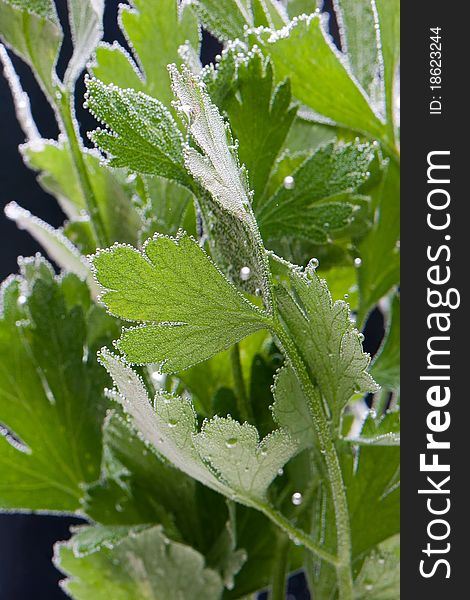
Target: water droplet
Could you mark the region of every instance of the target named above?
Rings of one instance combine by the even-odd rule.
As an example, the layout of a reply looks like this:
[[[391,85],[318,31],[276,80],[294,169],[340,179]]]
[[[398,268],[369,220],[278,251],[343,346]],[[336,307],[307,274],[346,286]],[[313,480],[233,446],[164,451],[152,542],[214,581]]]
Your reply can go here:
[[[177,420],[173,418],[168,420],[168,427],[172,428],[176,427],[177,423]]]
[[[237,438],[232,437],[227,440],[226,443],[227,448],[232,448],[237,444],[238,440]]]
[[[155,371],[151,373],[151,378],[154,382],[158,383],[162,383],[165,379],[165,375],[157,371]]]
[[[20,295],[17,301],[19,305],[24,305],[27,301],[27,297],[24,295]]]
[[[359,340],[362,342],[364,341],[365,337],[363,333],[359,333],[358,336]]]
[[[256,288],[255,291],[255,295],[259,297],[260,296],[262,295],[262,292],[260,288]]]
[[[359,267],[362,265],[362,259],[360,257],[356,257],[354,260],[354,266],[358,268]]]
[[[307,265],[306,270],[308,272],[313,272],[317,269],[319,265],[319,260],[315,257],[311,259],[310,260]]]
[[[344,294],[344,299],[348,299],[349,298],[349,294],[347,293]]]
[[[247,281],[250,277],[251,273],[251,269],[247,266],[245,266],[240,269],[240,271],[239,276],[242,281]]]
[[[115,507],[116,511],[121,512],[123,512],[124,508],[121,504],[117,503],[116,503]]]
[[[298,506],[302,504],[303,498],[301,493],[300,492],[296,492],[292,494],[291,501],[293,505]]]
[[[279,475],[277,476],[281,476],[285,473],[284,472],[283,468],[279,468],[277,474]]]
[[[191,120],[193,113],[192,109],[190,105],[183,104],[182,106],[181,104],[181,110],[186,117],[187,117],[188,121],[192,121]]]
[[[324,224],[324,228],[327,229],[330,227],[330,223],[329,222],[325,222]]]
[[[377,413],[375,409],[374,410],[373,408],[369,410],[369,416],[374,419],[377,417]]]
[[[373,589],[373,585],[369,584],[365,585],[366,592],[367,591],[372,591]]]
[[[290,190],[294,188],[295,186],[295,181],[293,177],[289,175],[284,178],[283,183],[284,188]]]

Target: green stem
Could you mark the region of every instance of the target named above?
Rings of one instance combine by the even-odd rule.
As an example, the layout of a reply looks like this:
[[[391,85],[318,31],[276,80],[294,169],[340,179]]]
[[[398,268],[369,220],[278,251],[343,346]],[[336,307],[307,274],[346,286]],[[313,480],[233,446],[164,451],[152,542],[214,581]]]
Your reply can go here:
[[[294,526],[283,514],[279,512],[271,505],[259,502],[257,502],[252,505],[266,516],[282,530],[296,543],[302,545],[320,558],[335,566],[338,565],[338,558],[327,551],[317,544],[309,534]]]
[[[278,541],[276,554],[273,566],[272,581],[270,600],[285,600],[286,596],[286,581],[288,572],[289,556],[289,546],[290,544],[289,539],[286,535],[282,534]]]
[[[248,399],[242,369],[240,355],[240,348],[238,342],[231,347],[230,354],[235,391],[237,399],[237,403],[240,416],[242,420],[252,423],[254,422],[254,417],[251,405]]]
[[[95,239],[99,247],[105,247],[109,245],[96,198],[90,180],[88,172],[83,156],[81,145],[76,128],[72,98],[70,93],[63,90],[59,92],[60,96],[58,103],[58,108],[64,131],[67,136],[70,147],[72,159],[75,170],[86,205]]]
[[[275,332],[285,352],[288,357],[306,395],[309,399],[313,417],[313,422],[327,469],[331,488],[335,515],[337,539],[337,578],[340,600],[351,600],[353,592],[351,565],[351,539],[348,504],[339,460],[321,399],[314,388],[303,360],[286,332],[278,321],[275,325]]]

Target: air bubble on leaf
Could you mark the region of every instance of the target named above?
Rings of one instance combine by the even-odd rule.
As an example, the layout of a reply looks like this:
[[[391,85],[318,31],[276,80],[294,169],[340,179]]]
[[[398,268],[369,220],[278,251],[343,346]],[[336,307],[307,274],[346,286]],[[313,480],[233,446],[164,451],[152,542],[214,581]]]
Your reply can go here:
[[[299,506],[301,505],[303,501],[303,497],[301,493],[300,492],[296,492],[292,494],[291,501],[294,506]]]
[[[166,378],[166,375],[161,373],[157,371],[153,371],[151,374],[151,379],[156,383],[160,384],[164,382]]]
[[[362,264],[362,259],[360,257],[356,257],[354,260],[354,266],[357,268],[361,266]]]
[[[190,123],[193,115],[193,111],[191,106],[186,104],[184,104],[180,106],[180,108],[181,112],[185,115]]]
[[[349,294],[347,293],[344,294],[344,299],[348,300],[347,299],[349,298]]]
[[[27,297],[24,295],[20,295],[17,301],[19,305],[24,305],[27,301]]]
[[[315,258],[310,259],[306,267],[306,270],[307,274],[313,274],[319,266],[319,261],[318,259],[314,257]]]
[[[232,448],[238,443],[238,439],[233,437],[227,440],[226,443],[227,448]]]
[[[240,271],[239,276],[242,281],[247,281],[250,277],[251,273],[251,269],[247,266],[245,266],[240,269]]]
[[[279,468],[277,474],[279,475],[277,476],[281,476],[285,473],[284,472],[283,468]]]
[[[172,428],[176,427],[177,423],[177,420],[175,419],[169,419],[168,423],[168,427]]]
[[[283,183],[284,188],[290,190],[294,188],[295,186],[295,181],[293,176],[289,175],[284,178]]]
[[[365,337],[363,333],[359,333],[358,336],[359,340],[362,342],[364,341]]]

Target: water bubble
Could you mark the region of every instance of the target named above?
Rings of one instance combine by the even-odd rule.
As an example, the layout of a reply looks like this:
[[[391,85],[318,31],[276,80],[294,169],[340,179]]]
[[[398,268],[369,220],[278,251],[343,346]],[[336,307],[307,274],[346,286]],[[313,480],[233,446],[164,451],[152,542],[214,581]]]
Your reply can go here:
[[[165,375],[157,371],[155,371],[151,373],[151,378],[154,382],[158,383],[162,383],[165,379]]]
[[[19,305],[24,305],[27,301],[27,297],[24,295],[20,295],[17,301]]]
[[[255,295],[259,297],[260,296],[262,295],[262,292],[260,288],[256,288],[255,291]]]
[[[168,420],[168,427],[172,428],[176,427],[177,423],[177,420],[173,418]]]
[[[240,271],[239,276],[242,281],[247,281],[250,277],[251,273],[251,269],[247,266],[245,266],[240,269]]]
[[[294,178],[290,175],[289,175],[284,178],[283,183],[284,188],[290,190],[294,188],[295,186],[295,182]]]
[[[115,507],[116,511],[121,512],[123,512],[124,508],[121,504],[117,503],[116,503]]]
[[[349,294],[347,293],[344,294],[344,299],[348,299],[349,298]]]
[[[319,260],[315,257],[311,259],[310,260],[307,265],[306,270],[312,272],[310,271],[314,271],[317,269],[319,265]]]
[[[237,438],[232,437],[227,440],[226,443],[227,448],[232,448],[237,444],[238,440]]]
[[[278,476],[282,476],[284,473],[284,472],[283,468],[279,468],[277,472]]]
[[[193,113],[193,111],[191,106],[186,104],[182,104],[184,105],[181,105],[181,110],[186,117],[187,117],[188,121],[192,121],[191,120]]]
[[[358,268],[359,267],[362,265],[362,259],[360,257],[356,257],[354,260],[354,266]]]
[[[303,498],[301,493],[300,492],[296,492],[292,494],[291,501],[294,506],[298,506],[302,504]]]
[[[358,336],[359,340],[362,342],[364,341],[365,337],[363,333],[359,333]]]
[[[373,589],[373,585],[369,584],[365,585],[365,590],[368,591],[372,591]]]

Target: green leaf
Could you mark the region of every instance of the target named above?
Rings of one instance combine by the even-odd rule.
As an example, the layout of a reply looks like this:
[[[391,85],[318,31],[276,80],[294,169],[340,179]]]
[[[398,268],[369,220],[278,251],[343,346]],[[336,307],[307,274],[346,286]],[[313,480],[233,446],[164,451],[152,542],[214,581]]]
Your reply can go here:
[[[267,488],[280,469],[296,451],[296,446],[285,432],[278,430],[267,436],[260,442],[256,428],[246,423],[242,425],[230,418],[215,417],[203,424],[201,431],[197,432],[196,414],[191,401],[165,393],[157,393],[152,406],[142,381],[136,373],[120,359],[103,349],[100,356],[101,361],[111,375],[119,391],[116,397],[130,417],[145,441],[150,444],[176,467],[205,485],[231,498],[251,506],[265,500]]]
[[[206,417],[215,414],[224,416],[230,413],[235,417],[235,412],[230,410],[224,412],[219,410],[220,406],[219,402],[224,404],[223,400],[237,400],[232,391],[234,387],[231,352],[227,350],[216,355],[203,363],[199,363],[188,370],[177,375],[191,395],[199,413]],[[259,352],[268,335],[266,331],[261,330],[240,341],[239,346],[241,368],[244,382],[248,390],[253,384],[252,367],[255,355]],[[225,390],[220,397],[216,398],[218,390]],[[256,410],[255,402],[252,407]],[[256,403],[260,398],[256,397]]]
[[[251,0],[251,7],[253,15],[253,19],[255,26],[267,26],[275,29],[283,26],[289,21],[287,13],[284,6],[280,0]]]
[[[278,262],[276,267],[288,277],[290,286],[281,283],[276,286],[275,290],[279,311],[286,329],[311,373],[332,414],[333,422],[338,425],[341,412],[353,395],[357,393],[363,394],[376,390],[377,386],[367,370],[371,357],[363,352],[361,335],[350,321],[348,305],[342,300],[333,302],[325,281],[318,278],[314,266],[307,267],[305,273]]]
[[[155,449],[173,465],[190,476],[217,491],[227,493],[226,489],[205,466],[192,442],[192,437],[196,432],[196,414],[191,402],[180,397],[164,393],[157,393],[152,404],[142,379],[121,359],[103,348],[100,354],[100,361],[112,377],[118,391],[115,397],[132,420],[133,425],[147,444]]]
[[[400,386],[400,295],[395,295],[391,304],[388,318],[387,329],[383,343],[371,367],[371,373],[379,384],[391,390],[397,390]]]
[[[57,16],[53,0],[0,0],[0,37],[4,43],[23,59],[31,68],[42,88],[51,101],[54,94],[55,87],[58,81],[55,72],[55,67],[63,35]]]
[[[238,152],[240,161],[248,170],[250,186],[254,193],[254,203],[256,204],[262,196],[273,166],[289,131],[296,113],[296,107],[290,108],[291,101],[290,86],[288,81],[274,88],[272,64],[268,59],[264,60],[260,51],[254,51],[247,61],[239,64],[237,74],[237,93],[232,94],[223,106],[227,112],[233,134],[239,143]]]
[[[74,225],[89,225],[84,216],[86,204],[73,164],[69,146],[64,142],[42,141],[25,144],[20,148],[24,158],[30,167],[40,172],[38,179],[42,187],[57,199],[62,209]],[[131,199],[133,190],[131,185],[126,180],[126,174],[116,169],[110,169],[101,164],[96,152],[85,151],[83,156],[90,176],[91,184],[107,234],[108,240],[133,243],[137,243],[137,231],[141,225],[141,219]],[[82,254],[94,251],[94,247],[90,249],[82,249]],[[71,227],[69,222],[67,229]]]
[[[51,259],[62,269],[75,274],[82,279],[86,279],[95,297],[97,296],[97,287],[94,281],[91,273],[90,266],[87,262],[81,255],[79,251],[61,231],[55,229],[40,219],[32,215],[29,211],[22,208],[14,202],[10,202],[5,208],[5,213],[7,217],[15,222],[19,228],[27,231],[46,251]]]
[[[344,228],[353,221],[356,201],[350,194],[357,191],[367,178],[368,174],[367,170],[373,158],[372,147],[368,144],[337,144],[331,143],[317,150],[312,156],[308,158],[292,173],[269,199],[257,208],[257,216],[261,231],[267,237],[280,237],[287,235],[312,239],[320,243],[324,242],[331,231]],[[346,196],[339,197],[340,193]]]
[[[102,391],[109,378],[96,362],[95,354],[97,345],[109,341],[116,332],[116,325],[101,309],[91,306],[88,288],[72,274],[56,281],[47,263],[41,260],[23,262],[23,276],[8,279],[3,288],[3,313],[0,323],[0,353],[1,357],[0,390],[0,421],[3,425],[5,436],[0,439],[0,462],[2,474],[0,486],[0,503],[3,508],[29,510],[72,511],[79,508],[79,501],[83,494],[82,485],[96,479],[99,473],[101,450],[101,424],[107,404]]]
[[[130,247],[117,245],[110,249],[98,253],[93,260],[98,281],[106,290],[101,299],[112,313],[128,320],[142,322],[141,326],[125,330],[118,344],[129,360],[135,363],[161,363],[162,372],[177,372],[209,358],[257,330],[267,327],[270,321],[266,314],[246,299],[224,276],[196,241],[182,233],[176,238],[157,236],[147,241],[142,253]]]
[[[275,401],[272,408],[273,415],[278,425],[289,432],[294,440],[298,443],[300,449],[311,446],[315,437],[312,414],[309,407],[310,401],[305,395],[295,374],[291,366],[284,366],[276,376],[273,390]]]
[[[339,0],[335,6],[335,13],[340,25],[341,43],[343,51],[347,54],[353,73],[365,91],[370,93],[372,84],[379,74],[379,60],[376,21],[372,0]]]
[[[396,600],[400,595],[400,543],[398,535],[379,545],[376,551],[366,558],[359,574],[354,583],[354,600]]]
[[[277,475],[279,470],[297,451],[296,445],[285,431],[277,430],[267,436],[260,442],[258,433],[255,427],[247,423],[241,424],[230,418],[217,417],[205,422],[200,433],[196,434],[193,439],[194,443],[200,454],[207,462],[220,479],[232,490],[243,499],[264,499],[269,485]]]
[[[380,556],[376,547],[399,531],[399,449],[395,447],[376,446],[372,447],[361,446],[355,457],[349,447],[343,445],[340,449],[340,454],[344,484],[347,491],[351,529],[353,570],[360,570],[367,561]],[[312,535],[327,548],[335,547],[335,531],[333,503],[329,486],[322,483],[318,487],[312,503]],[[332,600],[336,597],[337,586],[335,570],[329,565],[310,554],[307,558],[306,569],[311,591],[316,597]],[[359,574],[357,582],[357,590],[361,589],[365,578]],[[317,466],[320,470],[320,478],[326,478],[323,465],[318,461]],[[376,600],[373,595],[367,599]]]
[[[130,7],[121,4],[120,11],[120,25],[135,55],[138,66],[117,43],[112,46],[102,44],[98,47],[96,55],[96,65],[92,65],[92,73],[106,84],[113,84],[122,88],[131,88],[142,91],[162,102],[165,106],[170,107],[173,99],[166,65],[181,60],[178,53],[179,47],[187,42],[199,53],[200,35],[197,20],[189,3],[180,3],[175,0],[132,0]]]
[[[263,26],[275,28],[284,26],[288,20],[284,7],[278,0],[194,0],[193,5],[204,27],[222,41],[233,40],[237,38],[243,39],[246,27]]]
[[[103,460],[100,479],[87,487],[83,507],[85,513],[95,521],[105,525],[137,525],[143,523],[155,523],[162,524],[169,535],[174,539],[184,540],[193,545],[197,543],[201,533],[194,505],[195,499],[195,488],[194,481],[162,460],[155,452],[116,411],[112,411],[107,415],[103,428]]]
[[[355,467],[352,456],[348,458],[348,466],[343,467],[344,478],[347,491],[350,517],[353,552],[353,557],[359,557],[399,531],[400,526],[399,511],[400,498],[399,481],[400,451],[398,447],[376,446],[371,447],[361,446],[359,453],[359,458]]]
[[[352,78],[344,64],[344,59],[338,52],[325,32],[322,18],[318,15],[302,16],[296,18],[284,29],[274,32],[268,30],[262,31],[256,36],[257,43],[263,46],[270,56],[275,68],[276,76],[280,79],[290,77],[293,95],[317,113],[334,123],[379,139],[384,137],[384,125],[371,107],[367,98],[362,90]]]
[[[395,117],[396,105],[396,81],[399,75],[400,49],[400,2],[397,0],[375,0],[375,5],[377,12],[383,63],[383,76],[385,91],[386,112],[390,138],[394,140],[396,134],[395,129],[397,125]]]
[[[170,235],[176,235],[178,231],[182,229],[196,236],[196,224],[193,197],[189,190],[174,181],[157,177],[143,177],[143,184],[141,212],[143,223],[139,231],[139,246],[147,239],[157,232]]]
[[[358,323],[363,324],[368,313],[379,300],[389,292],[392,287],[398,284],[400,277],[400,261],[399,246],[400,224],[400,178],[399,169],[395,162],[390,162],[375,193],[375,210],[374,223],[372,229],[359,245],[361,264],[358,270],[358,278],[360,294],[360,305],[358,315]]]
[[[363,422],[359,433],[355,432],[354,434],[344,438],[354,444],[363,445],[394,446],[400,446],[400,415],[399,411],[392,411],[388,410],[382,415],[376,416],[374,408],[372,411],[367,410],[366,417]]]
[[[304,273],[285,263],[278,262],[275,268],[280,269],[289,281],[289,285],[281,283],[276,286],[275,291],[279,311],[285,327],[312,375],[333,416],[333,420],[338,426],[340,413],[354,394],[371,392],[377,390],[377,385],[367,371],[371,357],[362,351],[362,338],[351,322],[348,305],[342,299],[333,302],[325,281],[318,278],[314,266],[308,266]]]
[[[250,5],[252,0],[196,0],[193,4],[195,10],[204,28],[209,31],[221,40],[225,41],[238,38],[243,39],[245,26],[254,26],[253,16]]]
[[[111,598],[115,600],[164,600],[170,598],[181,600],[216,600],[221,597],[223,585],[218,574],[205,566],[204,557],[191,547],[171,541],[165,536],[161,527],[157,526],[142,530],[129,528],[127,537],[122,530],[117,540],[114,528],[102,528],[98,527],[78,533],[70,542],[58,545],[56,549],[55,564],[70,577],[61,586],[77,600],[93,598],[97,600],[105,600]],[[96,550],[81,557],[74,548],[79,544],[81,536],[87,535],[87,544],[93,532],[99,539],[99,545]]]
[[[158,101],[142,93],[128,89],[122,90],[113,85],[108,86],[95,79],[88,79],[86,83],[87,87],[86,101],[90,112],[110,129],[106,130],[97,129],[90,136],[95,144],[110,155],[109,165],[116,167],[126,167],[136,172],[162,176],[188,185],[188,177],[184,168],[182,148],[183,138],[169,111]]]
[[[177,108],[181,115],[188,120],[188,130],[203,153],[188,145],[184,147],[185,163],[187,169],[209,194],[198,195],[206,227],[213,242],[215,257],[224,272],[243,289],[262,296],[267,308],[271,311],[271,299],[268,278],[268,269],[263,246],[254,214],[251,205],[252,194],[249,189],[247,174],[245,169],[240,167],[236,149],[232,139],[230,130],[208,95],[203,84],[184,66],[179,73],[174,65],[169,65],[174,93],[178,100]]]
[[[73,53],[68,65],[64,78],[64,83],[68,88],[73,90],[75,83],[86,64],[91,54],[102,37],[103,33],[103,24],[104,0],[68,0],[69,17],[71,33],[74,47]]]

